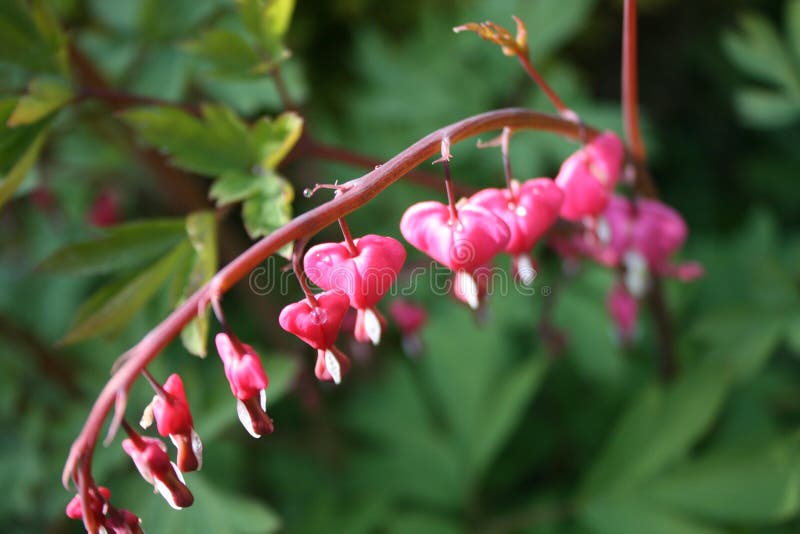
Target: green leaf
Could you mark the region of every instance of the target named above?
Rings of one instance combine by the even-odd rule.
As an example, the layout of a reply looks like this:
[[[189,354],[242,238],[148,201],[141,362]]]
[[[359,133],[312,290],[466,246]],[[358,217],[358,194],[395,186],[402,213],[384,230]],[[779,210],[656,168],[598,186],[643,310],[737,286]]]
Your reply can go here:
[[[775,129],[785,127],[795,122],[800,116],[800,98],[795,97],[773,90],[750,88],[741,90],[735,94],[735,103],[740,114],[750,125],[764,128]]]
[[[517,425],[525,409],[538,390],[548,368],[548,360],[543,355],[535,355],[524,363],[509,370],[504,379],[498,381],[496,390],[490,396],[484,407],[482,419],[485,423],[472,445],[471,458],[471,468],[477,477],[481,474],[499,451]]]
[[[256,194],[262,189],[263,176],[254,175],[250,173],[235,171],[230,171],[221,175],[213,184],[209,192],[209,197],[215,200],[218,206],[222,206],[241,201],[246,199]]]
[[[268,396],[267,404],[273,404],[277,402],[287,394],[290,390],[302,368],[300,360],[295,357],[287,356],[276,354],[269,354],[263,360],[263,366],[269,378],[269,384],[267,392]]]
[[[212,532],[216,534],[264,534],[278,531],[281,527],[281,521],[276,512],[263,502],[244,495],[234,493],[226,489],[219,488],[199,473],[187,474],[187,484],[194,496],[195,502],[193,506],[177,512],[169,507],[161,496],[149,491],[142,491],[140,479],[139,492],[132,497],[135,507],[143,519],[143,528],[149,532]]]
[[[33,123],[45,117],[65,104],[72,98],[73,94],[69,86],[62,80],[55,78],[40,78],[33,79],[29,84],[28,93],[20,98],[17,105],[6,124],[11,127]]]
[[[196,255],[196,259],[189,275],[187,284],[184,291],[184,296],[188,297],[212,278],[215,274],[218,266],[217,235],[217,225],[215,213],[211,211],[202,211],[190,214],[186,220],[186,230]],[[181,337],[184,346],[190,353],[198,356],[205,357],[207,349],[207,341],[209,329],[209,310],[205,309],[182,330]]]
[[[67,61],[66,40],[57,20],[51,10],[49,4],[41,0],[35,0],[27,4],[21,0],[6,0],[0,3],[0,60],[22,66],[33,71],[40,72],[56,73],[67,76]]]
[[[286,156],[298,141],[302,133],[303,121],[302,117],[293,112],[284,112],[273,121],[266,118],[259,120],[253,128],[254,143],[258,148],[260,155],[259,159],[262,167],[268,169],[274,169]]]
[[[691,447],[707,430],[720,410],[731,383],[729,371],[723,362],[710,359],[696,368],[686,370],[676,382],[668,387],[652,385],[636,396],[614,429],[602,453],[591,469],[584,484],[584,493],[599,494],[614,490],[629,488],[661,471],[671,463],[684,457]]]
[[[273,52],[280,47],[282,39],[289,27],[295,4],[295,0],[237,0],[241,20],[253,36],[257,38],[266,51]]]
[[[721,532],[704,525],[678,513],[651,503],[637,495],[627,494],[620,495],[615,494],[606,496],[598,496],[586,504],[580,512],[580,520],[594,532],[601,534],[639,534],[643,532],[650,534],[709,534]]]
[[[127,223],[108,229],[102,237],[65,246],[52,254],[39,265],[39,269],[49,272],[78,275],[107,273],[121,268],[143,263],[162,254],[185,238],[184,222],[180,219],[150,219],[143,221]]]
[[[793,53],[796,58],[800,58],[800,0],[790,0],[785,3],[785,13],[786,29],[789,40],[793,48]]]
[[[790,442],[767,444],[745,450],[720,452],[712,452],[699,460],[691,462],[660,477],[648,484],[642,489],[642,493],[668,507],[694,516],[716,521],[760,523],[785,520],[795,515],[800,509],[800,462],[795,439]]]
[[[792,350],[797,354],[800,355],[800,315],[798,315],[788,321],[785,333],[788,346]]]
[[[213,67],[213,74],[220,76],[237,77],[250,77],[258,75],[262,72],[259,68],[262,62],[258,55],[249,43],[238,33],[231,30],[218,28],[210,30],[204,33],[197,39],[186,43],[184,47],[187,51],[207,62]]]
[[[0,209],[7,202],[23,182],[32,166],[34,164],[46,137],[46,133],[44,124],[39,132],[17,161],[5,174],[0,182]],[[0,142],[4,145],[6,142]]]
[[[49,119],[39,121],[33,124],[19,126],[14,128],[9,127],[7,123],[18,103],[17,99],[16,98],[0,99],[0,175],[2,179],[0,183],[0,209],[4,205],[24,181],[35,161],[47,135],[47,130],[50,123]]]
[[[66,344],[73,343],[107,333],[125,324],[152,298],[167,279],[190,244],[187,240],[175,247],[169,254],[147,269],[128,280],[112,282],[93,295],[79,313],[75,324],[60,342]]]
[[[762,81],[773,84],[795,94],[800,93],[800,83],[796,77],[792,61],[776,30],[767,19],[759,15],[751,14],[744,14],[740,19],[741,30],[737,33],[729,32],[723,36],[722,44],[729,58],[750,75]]]
[[[259,162],[258,152],[253,145],[246,125],[232,110],[220,104],[202,106],[202,120],[182,110],[168,107],[148,108],[138,108],[124,112],[122,116],[146,141],[170,153],[174,164],[190,171],[210,175],[217,175],[233,170],[248,170]]]
[[[259,191],[244,202],[242,210],[242,215],[246,229],[251,238],[255,239],[267,235],[290,220],[291,216],[291,205],[294,195],[292,186],[284,179],[277,175],[266,175],[262,177]]]

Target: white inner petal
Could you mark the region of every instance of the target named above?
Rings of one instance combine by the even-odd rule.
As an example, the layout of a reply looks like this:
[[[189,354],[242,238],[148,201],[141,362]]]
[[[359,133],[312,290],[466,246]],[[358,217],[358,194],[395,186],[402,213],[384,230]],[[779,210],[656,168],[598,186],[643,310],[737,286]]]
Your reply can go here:
[[[260,438],[260,435],[255,431],[253,423],[249,413],[246,406],[242,401],[237,399],[237,413],[241,423],[250,435],[255,438]]]
[[[516,257],[517,272],[520,280],[524,285],[529,286],[533,283],[536,277],[537,273],[529,256],[527,255],[521,255]]]
[[[157,479],[153,482],[157,493],[161,494],[161,495],[167,502],[171,507],[177,510],[182,509],[176,503],[173,495],[168,487],[161,481],[161,480]]]
[[[153,410],[153,404],[156,400],[158,396],[154,396],[153,401],[146,406],[144,410],[141,418],[139,423],[142,428],[146,429],[152,425],[154,417]]]
[[[197,433],[194,429],[192,429],[191,436],[191,443],[192,449],[194,453],[198,463],[198,470],[202,467],[203,453],[203,445],[201,439]]]
[[[262,411],[266,412],[266,408],[267,394],[266,389],[262,389],[261,391],[260,389],[260,404]]]
[[[338,385],[341,383],[341,372],[340,365],[336,357],[330,350],[326,350],[325,355],[325,365],[326,369],[333,379],[334,383]]]
[[[625,270],[624,283],[629,292],[637,299],[643,297],[649,288],[650,284],[650,277],[646,260],[643,255],[635,251],[627,251],[622,259],[625,266]]]
[[[605,217],[601,216],[597,218],[596,227],[595,231],[598,238],[601,243],[606,245],[610,243],[612,235],[611,229],[610,225]]]
[[[381,337],[381,325],[378,318],[372,309],[366,309],[364,316],[364,326],[366,334],[375,346],[379,344]]]
[[[477,283],[472,276],[464,271],[460,271],[456,273],[455,282],[459,292],[466,300],[471,309],[477,310],[479,306],[478,289]]]

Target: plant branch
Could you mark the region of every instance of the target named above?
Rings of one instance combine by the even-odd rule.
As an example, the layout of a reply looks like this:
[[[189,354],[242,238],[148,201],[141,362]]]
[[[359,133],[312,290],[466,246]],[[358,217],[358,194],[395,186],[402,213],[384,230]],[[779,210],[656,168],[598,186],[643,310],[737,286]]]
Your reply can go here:
[[[192,295],[125,354],[125,362],[106,384],[98,396],[82,429],[72,446],[62,474],[62,481],[66,488],[78,464],[90,462],[102,426],[113,406],[119,392],[127,392],[144,367],[150,363],[212,299],[218,299],[264,260],[290,242],[314,234],[364,205],[393,183],[436,154],[440,149],[442,140],[447,137],[455,143],[482,133],[505,128],[544,130],[574,138],[580,135],[579,126],[568,120],[520,108],[510,108],[493,111],[470,117],[440,129],[421,139],[379,167],[352,182],[347,192],[297,217],[253,245],[217,273],[215,277]],[[587,129],[589,138],[598,135],[596,131]]]
[[[638,105],[637,32],[637,22],[636,15],[637,5],[636,0],[624,0],[623,17],[622,71],[622,99],[624,130],[632,154],[637,164],[644,162],[646,156],[645,149],[641,134]]]

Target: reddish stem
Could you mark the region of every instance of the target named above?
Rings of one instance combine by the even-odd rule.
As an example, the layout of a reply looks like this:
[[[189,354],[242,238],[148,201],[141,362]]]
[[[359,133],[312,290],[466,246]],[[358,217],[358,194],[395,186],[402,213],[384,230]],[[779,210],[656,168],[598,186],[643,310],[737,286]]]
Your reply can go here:
[[[158,396],[168,402],[170,399],[170,395],[165,391],[163,387],[152,375],[146,367],[142,369],[142,374],[146,379],[152,388]]]
[[[622,98],[624,129],[633,156],[637,163],[644,162],[646,156],[645,149],[641,134],[638,105],[637,31],[637,19],[636,15],[637,5],[636,0],[625,0],[623,15],[622,75]]]
[[[292,257],[292,265],[294,273],[298,281],[305,296],[312,308],[318,307],[318,302],[307,281],[303,270],[302,263],[303,253],[308,237],[296,240],[294,247]]]
[[[521,50],[517,50],[516,55],[525,70],[532,79],[548,97],[558,112],[563,116],[572,114],[572,113],[549,85],[533,66],[528,56]]]
[[[511,129],[507,127],[503,129],[500,141],[502,158],[506,184],[510,196],[512,201],[516,200],[512,185],[512,179],[513,181],[509,152],[510,146]]]
[[[345,240],[345,242],[352,256],[358,256],[358,250],[355,244],[351,233],[349,227],[343,217],[338,219],[339,225]]]
[[[446,158],[442,161],[445,177],[445,186],[448,199],[448,205],[450,210],[451,222],[454,223],[458,220],[458,215],[453,187],[453,181],[451,175],[449,162]]]
[[[89,460],[93,453],[100,430],[113,405],[118,391],[128,391],[142,369],[166,347],[212,298],[212,286],[217,296],[227,292],[233,285],[246,276],[263,261],[288,243],[316,233],[340,218],[366,204],[383,190],[439,151],[443,137],[448,137],[454,142],[508,126],[517,129],[531,129],[548,131],[577,139],[580,133],[578,125],[571,121],[525,109],[511,108],[483,113],[447,126],[424,137],[379,167],[353,182],[349,191],[299,216],[254,244],[217,273],[215,277],[186,300],[129,351],[125,362],[106,384],[94,404],[84,426],[72,446],[63,472],[62,481],[66,487],[79,459]],[[597,131],[589,130],[589,137],[597,136]]]

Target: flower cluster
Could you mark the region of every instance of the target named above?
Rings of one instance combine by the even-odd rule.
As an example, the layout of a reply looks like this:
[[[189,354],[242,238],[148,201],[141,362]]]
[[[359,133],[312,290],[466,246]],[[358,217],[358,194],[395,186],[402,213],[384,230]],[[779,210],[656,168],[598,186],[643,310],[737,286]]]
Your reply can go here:
[[[85,514],[80,494],[74,496],[66,506],[66,514],[69,518],[77,520],[87,520],[91,524],[97,525],[99,530],[114,534],[143,534],[140,518],[128,510],[115,508],[110,502],[111,493],[108,488],[91,485],[85,489],[87,510]]]

